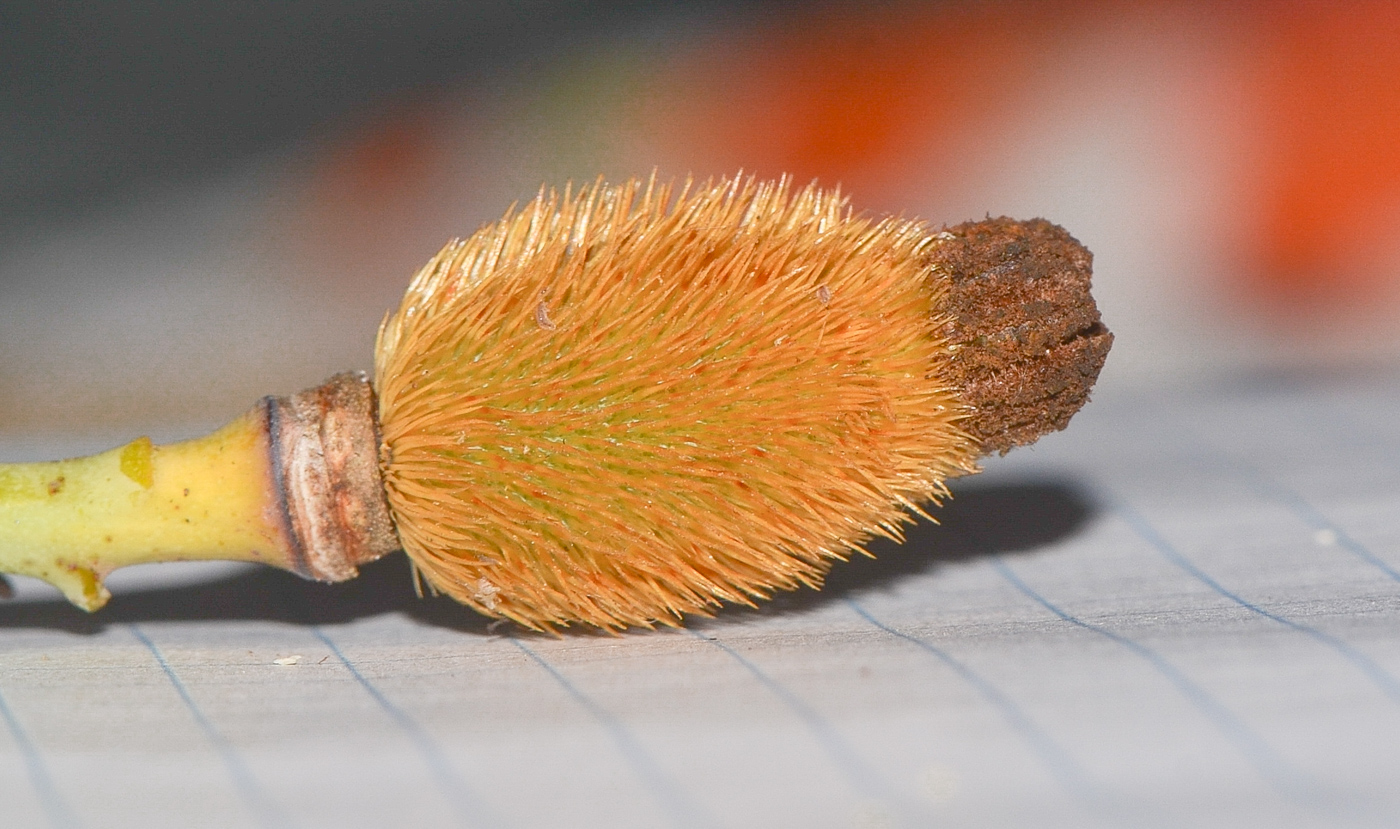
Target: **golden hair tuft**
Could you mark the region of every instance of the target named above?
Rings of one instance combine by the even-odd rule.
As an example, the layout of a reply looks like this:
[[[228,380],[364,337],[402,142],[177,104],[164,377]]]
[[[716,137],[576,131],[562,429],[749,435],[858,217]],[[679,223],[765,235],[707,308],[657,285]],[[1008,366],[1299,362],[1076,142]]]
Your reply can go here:
[[[547,631],[579,621],[611,629],[680,621],[683,614],[708,612],[723,601],[749,603],[776,590],[819,585],[831,561],[852,555],[874,534],[898,539],[911,510],[945,495],[944,479],[973,470],[979,447],[958,426],[967,409],[941,378],[949,356],[941,313],[942,287],[925,266],[930,234],[920,223],[855,216],[839,192],[738,178],[676,188],[652,179],[541,195],[465,240],[452,242],[415,276],[401,307],[381,325],[375,359],[386,492],[404,548],[427,585],[485,613]]]

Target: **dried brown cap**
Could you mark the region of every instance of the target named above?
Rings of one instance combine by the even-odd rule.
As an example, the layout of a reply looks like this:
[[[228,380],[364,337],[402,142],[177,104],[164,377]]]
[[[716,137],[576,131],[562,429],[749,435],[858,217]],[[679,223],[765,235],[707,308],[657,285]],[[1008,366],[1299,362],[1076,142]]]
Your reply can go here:
[[[947,292],[943,312],[950,318],[943,332],[954,352],[944,374],[974,413],[960,425],[980,443],[984,453],[1004,452],[1064,428],[1087,399],[1113,341],[1090,294],[1092,254],[1062,228],[1040,218],[1024,222],[999,218],[961,224],[938,235],[939,244],[930,248],[929,265],[936,279],[946,280]]]

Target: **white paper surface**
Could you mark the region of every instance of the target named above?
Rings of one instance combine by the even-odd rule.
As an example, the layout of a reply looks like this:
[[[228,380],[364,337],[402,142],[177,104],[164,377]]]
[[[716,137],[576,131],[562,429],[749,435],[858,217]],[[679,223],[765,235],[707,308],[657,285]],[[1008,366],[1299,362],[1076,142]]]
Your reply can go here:
[[[107,609],[90,618],[26,581],[17,600],[0,606],[0,806],[5,827],[699,827],[1092,826],[1351,827],[1400,825],[1400,411],[1400,379],[1384,373],[1328,382],[1257,377],[1174,393],[1102,395],[1064,433],[986,465],[904,548],[875,544],[880,558],[837,567],[827,591],[786,595],[756,611],[734,609],[682,631],[547,638],[492,625],[445,600],[416,600],[400,557],[371,566],[357,583],[325,587],[259,568],[135,570]]]

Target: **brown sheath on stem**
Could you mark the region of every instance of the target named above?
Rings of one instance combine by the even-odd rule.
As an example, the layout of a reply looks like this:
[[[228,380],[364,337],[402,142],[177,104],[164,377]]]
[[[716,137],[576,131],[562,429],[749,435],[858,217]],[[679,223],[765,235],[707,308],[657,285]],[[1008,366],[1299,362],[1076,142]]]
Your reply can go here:
[[[267,397],[258,405],[265,409],[270,466],[294,572],[311,579],[332,582],[355,578],[358,566],[399,549],[379,467],[380,445],[373,388],[365,374],[341,373],[322,385],[287,398]]]

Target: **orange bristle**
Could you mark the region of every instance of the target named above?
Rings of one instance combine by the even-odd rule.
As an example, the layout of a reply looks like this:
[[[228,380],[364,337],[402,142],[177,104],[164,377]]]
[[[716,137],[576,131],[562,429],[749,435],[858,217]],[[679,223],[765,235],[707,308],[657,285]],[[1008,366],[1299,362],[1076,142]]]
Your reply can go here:
[[[610,629],[676,623],[686,614],[820,582],[832,560],[846,558],[874,534],[898,539],[911,509],[945,494],[943,479],[972,470],[979,449],[957,426],[966,409],[940,377],[950,351],[940,338],[942,285],[920,264],[932,238],[918,222],[855,217],[840,193],[747,179],[673,189],[651,181],[546,194],[444,250],[417,274],[401,306],[380,328],[376,365],[387,494],[404,548],[429,586],[485,613],[545,631],[579,621]]]

